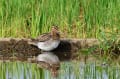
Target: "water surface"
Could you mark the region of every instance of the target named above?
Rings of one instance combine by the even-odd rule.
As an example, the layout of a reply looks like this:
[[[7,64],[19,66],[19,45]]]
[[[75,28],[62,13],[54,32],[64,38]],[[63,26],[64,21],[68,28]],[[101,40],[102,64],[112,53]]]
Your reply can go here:
[[[118,66],[116,66],[112,67],[114,66],[104,65],[96,64],[95,62],[93,63],[89,63],[85,64],[84,62],[64,62],[60,64],[62,65],[61,66],[60,68],[58,77],[55,79],[119,79],[120,77],[120,67]],[[10,62],[6,63],[0,63],[0,79],[53,79],[52,75],[51,75],[50,71],[44,69],[38,68],[36,64],[27,63],[19,62]]]

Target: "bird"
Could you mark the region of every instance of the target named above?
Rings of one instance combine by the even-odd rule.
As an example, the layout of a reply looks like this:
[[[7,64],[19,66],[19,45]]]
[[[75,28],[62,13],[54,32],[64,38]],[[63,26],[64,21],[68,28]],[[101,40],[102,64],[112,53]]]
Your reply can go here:
[[[55,49],[59,46],[60,42],[60,33],[58,29],[58,26],[52,26],[51,31],[52,32],[46,33],[45,33],[39,36],[35,39],[32,39],[32,41],[28,43],[36,46],[38,47],[38,48],[44,51],[51,51]]]
[[[58,55],[57,57],[54,53],[53,55],[53,52],[45,52],[43,53],[38,55],[36,59],[36,60],[38,63],[38,67],[46,68],[46,69],[50,70],[51,73],[53,77],[57,77],[58,75],[58,71],[60,67],[60,61],[58,57]]]

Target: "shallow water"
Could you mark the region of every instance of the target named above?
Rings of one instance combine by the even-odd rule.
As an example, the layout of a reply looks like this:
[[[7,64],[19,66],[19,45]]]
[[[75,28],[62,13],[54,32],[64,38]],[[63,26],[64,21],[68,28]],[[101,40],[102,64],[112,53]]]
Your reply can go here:
[[[118,66],[114,66],[114,67],[106,65],[105,67],[105,65],[101,65],[94,63],[89,63],[85,64],[84,62],[65,62],[61,63],[61,68],[60,68],[58,77],[56,78],[55,79],[120,79],[120,67]],[[11,62],[7,63],[0,63],[0,79],[54,79],[52,76],[50,72],[48,70],[42,69],[37,67],[36,64],[27,63],[17,62]]]

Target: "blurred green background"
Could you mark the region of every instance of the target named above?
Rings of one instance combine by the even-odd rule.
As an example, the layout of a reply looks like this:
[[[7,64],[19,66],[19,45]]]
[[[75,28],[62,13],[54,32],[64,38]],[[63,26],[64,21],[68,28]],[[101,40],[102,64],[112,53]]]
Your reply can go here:
[[[51,26],[54,25],[58,25],[60,29],[62,38],[63,37],[80,38],[98,38],[102,36],[100,35],[103,35],[108,38],[109,36],[110,38],[111,34],[117,35],[119,34],[120,36],[120,0],[0,0],[0,37],[17,37],[21,38],[24,37],[28,38],[31,37],[35,37],[45,32],[51,31],[50,30]]]

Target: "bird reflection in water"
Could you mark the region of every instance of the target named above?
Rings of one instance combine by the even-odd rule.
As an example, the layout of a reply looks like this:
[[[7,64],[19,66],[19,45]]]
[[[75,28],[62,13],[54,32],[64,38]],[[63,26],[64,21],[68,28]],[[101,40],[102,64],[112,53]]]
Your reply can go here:
[[[60,67],[60,61],[58,57],[59,56],[57,56],[52,52],[42,52],[42,54],[39,54],[36,59],[36,60],[38,63],[38,67],[40,67],[50,70],[51,74],[53,77],[57,77],[58,75],[58,71]]]

